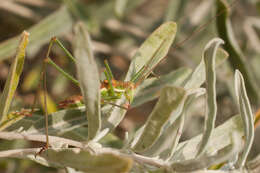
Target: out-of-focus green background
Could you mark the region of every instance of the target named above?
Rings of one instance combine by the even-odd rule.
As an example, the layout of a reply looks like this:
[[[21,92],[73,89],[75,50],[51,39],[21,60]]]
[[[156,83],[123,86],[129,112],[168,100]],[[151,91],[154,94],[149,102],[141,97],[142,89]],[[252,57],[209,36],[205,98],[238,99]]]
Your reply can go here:
[[[17,44],[14,40],[24,29],[31,33],[23,74],[14,100],[12,104],[12,110],[19,110],[23,108],[32,108],[34,96],[42,92],[42,87],[38,85],[43,61],[46,55],[49,41],[53,36],[57,36],[71,52],[72,48],[73,26],[78,21],[83,21],[87,26],[92,37],[96,60],[100,69],[100,75],[104,69],[103,60],[108,59],[115,77],[118,81],[125,75],[132,57],[135,51],[152,31],[165,21],[172,20],[176,21],[178,25],[177,35],[173,45],[166,59],[158,65],[154,72],[159,76],[183,66],[194,68],[199,63],[204,47],[209,40],[218,35],[215,24],[215,0],[209,0],[127,0],[62,0],[1,0],[0,5],[0,87],[2,92],[14,53]],[[255,83],[260,87],[260,58],[259,53],[260,47],[259,34],[260,20],[259,15],[260,9],[258,0],[245,1],[241,0],[228,1],[231,5],[231,20],[235,35],[240,47],[244,53],[248,64],[255,77]],[[232,84],[230,67],[227,62],[217,70],[218,74],[217,78],[218,108],[217,125],[222,123],[231,115],[238,113],[234,99],[230,91]],[[58,103],[70,96],[80,94],[80,90],[52,67],[47,67],[47,87],[49,96],[53,103],[54,111]],[[0,171],[5,173],[18,172],[34,173],[39,172],[62,172],[64,171],[44,167],[28,160],[9,159],[0,159]],[[129,110],[126,117],[115,133],[121,138],[125,131],[131,129],[143,123],[154,106],[155,100]],[[193,105],[188,117],[184,138],[189,138],[203,131],[204,100],[202,98]],[[75,66],[58,47],[54,46],[50,57],[65,70],[75,76]],[[0,150],[16,148],[24,148],[28,146],[37,146],[41,144],[22,141],[8,141],[0,140]],[[260,152],[260,147],[256,145],[259,141],[259,127],[256,131],[255,143],[250,156]],[[252,103],[255,113],[260,106],[256,103]]]

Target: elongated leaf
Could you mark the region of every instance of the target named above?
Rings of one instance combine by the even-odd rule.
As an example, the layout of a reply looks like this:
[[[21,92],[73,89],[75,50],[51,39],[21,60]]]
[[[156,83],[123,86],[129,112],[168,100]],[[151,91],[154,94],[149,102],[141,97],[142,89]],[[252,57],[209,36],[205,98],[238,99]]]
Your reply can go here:
[[[166,85],[181,86],[183,83],[191,73],[191,70],[187,68],[181,68],[177,70],[175,70],[173,71],[168,74],[162,76],[161,75],[159,79],[155,78],[151,78],[147,79],[138,87],[132,104],[131,103],[131,107],[135,107],[140,105],[144,103],[152,100],[155,99],[160,96],[160,92],[162,88]]]
[[[74,151],[70,149],[65,149],[58,151],[52,150],[48,150],[44,152],[43,156],[47,161],[52,163],[58,167],[61,167],[65,166],[75,168],[81,171],[97,173],[102,173],[108,171],[112,173],[124,172],[128,172],[132,166],[132,160],[129,158],[123,157],[112,153],[108,153],[92,154],[88,151],[84,150],[78,150]]]
[[[245,140],[245,146],[242,155],[239,159],[237,163],[237,166],[240,168],[244,167],[246,160],[253,143],[254,137],[254,116],[253,116],[250,104],[246,91],[244,79],[241,73],[237,70],[235,72],[235,88],[237,100],[239,107],[240,112],[243,122],[244,126]]]
[[[217,27],[219,35],[225,42],[224,48],[230,53],[230,56],[229,61],[234,70],[239,69],[243,75],[245,79],[246,86],[248,90],[249,97],[255,102],[253,103],[259,103],[259,95],[258,88],[248,65],[248,63],[246,63],[245,57],[238,44],[233,33],[232,25],[230,21],[229,14],[229,9],[226,0],[217,0],[216,2],[217,8],[216,13],[222,15],[217,15]]]
[[[243,128],[243,124],[241,119],[239,115],[236,115],[231,118],[221,125],[217,127],[214,129],[206,151],[206,153],[215,153],[216,151],[221,149],[231,144],[232,142],[230,139],[230,134],[231,134],[236,131],[240,138],[244,135]],[[174,160],[186,160],[194,158],[196,155],[197,150],[202,138],[202,134],[191,139],[186,141],[179,144],[175,153],[173,157]]]
[[[138,50],[134,56],[133,60],[132,60],[125,80],[128,81],[130,80],[134,82],[137,82],[142,79],[143,80],[150,74],[152,69],[165,57],[175,37],[177,27],[176,23],[172,22],[168,22],[163,24],[152,33],[141,46]]]
[[[73,21],[73,20],[68,11],[64,6],[57,11],[50,15],[40,22],[29,29],[28,31],[30,34],[30,42],[27,49],[29,53],[33,54],[34,53],[40,48],[40,46],[46,43],[50,40],[50,38],[54,36],[58,36],[67,32],[71,29]],[[3,60],[15,54],[16,46],[18,44],[19,36],[8,40],[0,44],[0,60]]]
[[[178,112],[181,115],[173,115],[178,117],[175,121],[171,122],[169,121],[165,126],[161,135],[158,139],[154,144],[153,146],[148,149],[143,153],[142,154],[150,157],[154,157],[159,156],[162,160],[167,160],[172,157],[172,156],[176,149],[180,139],[182,132],[182,128],[183,128],[186,111],[187,111],[189,106],[193,101],[195,99],[205,93],[205,89],[199,89],[195,91],[190,93],[189,94],[186,100],[185,98],[183,105],[179,105],[179,107],[183,107],[183,109]]]
[[[177,118],[179,117],[171,117],[175,111],[179,111],[178,110],[179,105],[183,102],[186,97],[186,93],[184,89],[180,88],[173,87],[167,86],[162,90],[160,98],[152,112],[149,117],[149,118],[146,123],[143,131],[140,137],[137,142],[133,147],[134,151],[138,152],[142,152],[146,150],[154,144],[161,134],[164,126],[169,120],[170,119]],[[177,115],[179,114],[174,114]]]
[[[202,58],[201,62],[199,64],[187,80],[184,86],[185,89],[199,88],[205,81],[206,77],[205,77],[206,75],[204,59]],[[220,48],[217,50],[216,59],[216,66],[218,66],[222,64],[228,57],[229,56],[227,52],[224,49]]]
[[[118,153],[110,151],[106,151],[97,153],[93,153],[85,149],[73,148],[75,149],[49,149],[45,151],[35,158],[35,150],[29,149],[24,149],[19,152],[14,151],[8,157],[21,158],[28,158],[41,164],[48,166],[59,168],[69,167],[74,168],[80,171],[88,172],[93,173],[102,173],[106,172],[113,173],[128,173],[132,166],[132,160],[128,157],[123,156]],[[10,152],[13,150],[9,150]]]
[[[99,73],[93,54],[90,37],[83,23],[78,23],[75,28],[76,35],[75,40],[75,47],[74,52],[76,59],[77,74],[79,81],[82,94],[84,98],[84,102],[86,106],[86,111],[88,122],[88,139],[91,140],[97,135],[101,127],[101,121],[100,98],[100,86]]]
[[[85,111],[84,107],[79,109],[71,109],[63,110],[50,114],[49,113],[48,122],[49,126],[48,127],[49,135],[55,135],[60,136],[67,132],[82,126],[88,124],[87,119],[85,115]],[[44,134],[45,130],[45,119],[43,115],[36,113],[34,113],[31,117],[27,116],[6,128],[5,131],[10,131],[8,132],[14,131],[21,130],[28,134]]]
[[[7,80],[5,84],[4,90],[1,96],[0,103],[0,117],[1,121],[0,122],[6,121],[8,119],[7,115],[13,98],[17,87],[18,85],[20,76],[23,70],[23,66],[25,57],[26,45],[27,47],[28,41],[29,33],[28,33],[24,31],[21,37],[21,39],[18,47],[17,52],[12,64],[8,75]]]
[[[231,141],[232,141],[232,144],[229,145],[220,150],[216,155],[210,156],[204,156],[196,158],[197,159],[192,159],[179,162],[172,163],[171,166],[172,170],[178,172],[191,172],[202,169],[205,169],[211,166],[211,165],[215,165],[223,162],[226,161],[239,152],[242,144],[241,138],[236,134],[237,135],[234,134]]]
[[[216,78],[215,61],[217,50],[221,43],[222,45],[223,43],[222,39],[216,38],[210,41],[206,46],[204,50],[204,60],[206,72],[206,87],[207,95],[206,93],[207,105],[206,111],[207,116],[206,118],[204,132],[200,147],[198,151],[197,156],[199,156],[204,153],[205,150],[209,141],[213,130],[215,126],[216,115],[217,111],[216,94]]]

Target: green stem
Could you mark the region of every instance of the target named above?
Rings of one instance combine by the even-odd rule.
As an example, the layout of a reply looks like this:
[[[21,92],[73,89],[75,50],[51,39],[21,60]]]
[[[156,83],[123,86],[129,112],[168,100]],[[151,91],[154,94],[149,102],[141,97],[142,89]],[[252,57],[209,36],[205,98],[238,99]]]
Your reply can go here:
[[[61,73],[68,79],[78,86],[79,86],[79,82],[72,76],[70,75],[61,68],[56,64],[49,58],[46,58],[46,62],[51,65],[57,70]]]

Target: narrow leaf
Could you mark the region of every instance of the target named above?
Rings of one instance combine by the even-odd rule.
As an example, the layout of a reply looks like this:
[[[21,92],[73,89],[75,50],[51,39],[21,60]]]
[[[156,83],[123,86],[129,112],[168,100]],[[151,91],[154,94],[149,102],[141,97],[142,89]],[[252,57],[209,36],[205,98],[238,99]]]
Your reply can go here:
[[[61,136],[65,133],[67,132],[88,124],[86,116],[85,109],[83,108],[77,109],[70,109],[58,111],[48,115],[48,127],[49,135],[54,135]],[[43,115],[37,113],[37,112],[32,115],[33,116],[28,116],[24,117],[18,121],[13,124],[10,125],[4,130],[9,132],[21,130],[27,134],[44,134],[45,132],[45,119]]]
[[[84,149],[74,148],[68,149],[49,149],[43,152],[40,156],[35,157],[35,150],[29,149],[24,149],[18,152],[15,150],[9,150],[9,157],[18,158],[23,158],[21,159],[27,158],[34,161],[46,166],[59,168],[70,167],[81,171],[93,173],[102,173],[106,172],[113,173],[125,173],[129,172],[132,166],[133,162],[129,157],[124,156],[119,153],[111,151],[105,151],[94,153],[88,150]]]
[[[231,158],[236,154],[239,152],[242,142],[240,137],[236,134],[233,134],[232,139],[232,144],[229,145],[218,151],[218,153],[212,156],[202,156],[195,159],[193,159],[177,162],[171,164],[171,169],[175,172],[192,172],[198,170],[205,169],[211,166],[211,165],[215,165],[223,162],[226,161]]]
[[[237,70],[235,72],[235,89],[237,100],[239,107],[240,112],[242,120],[243,120],[245,137],[245,144],[244,149],[241,156],[238,161],[237,164],[238,167],[241,168],[245,166],[245,163],[248,155],[253,143],[254,137],[254,116],[253,116],[250,104],[246,91],[244,79],[241,73]]]
[[[198,88],[205,82],[206,76],[205,66],[204,59],[202,58],[200,63],[199,64],[187,80],[185,85],[184,88],[187,89]],[[216,66],[218,66],[222,64],[228,57],[229,56],[227,52],[224,49],[220,48],[217,50],[216,59]]]
[[[211,136],[211,139],[206,150],[206,153],[215,153],[216,151],[221,149],[231,144],[232,142],[230,139],[230,134],[231,134],[236,131],[240,138],[244,135],[243,128],[243,124],[241,119],[239,115],[236,115],[231,118],[221,125],[215,128]],[[202,138],[202,135],[197,135],[199,136],[194,137],[191,139],[186,141],[179,144],[175,153],[173,157],[174,160],[186,160],[194,158],[196,155],[197,150]]]
[[[260,94],[259,96],[258,88],[252,74],[248,63],[246,63],[246,59],[237,42],[234,35],[232,25],[229,17],[230,13],[226,0],[217,0],[216,2],[217,8],[216,13],[222,15],[217,15],[217,27],[220,38],[224,40],[225,42],[224,48],[230,53],[230,56],[229,61],[234,70],[239,69],[243,75],[245,79],[246,86],[248,90],[249,97],[255,102],[253,103],[259,103]]]
[[[185,116],[189,106],[193,101],[195,99],[205,93],[205,89],[198,89],[195,91],[188,94],[191,94],[186,97],[188,98],[184,100],[184,103],[179,105],[179,107],[183,109],[178,112],[181,115],[173,115],[179,117],[174,121],[170,122],[170,121],[166,124],[161,135],[152,147],[147,150],[144,154],[147,156],[153,157],[160,156],[161,159],[167,160],[171,158],[176,150],[178,144],[182,133],[184,122]]]
[[[166,55],[175,37],[176,31],[177,31],[177,27],[176,23],[172,22],[168,22],[163,24],[152,33],[141,46],[137,51],[131,63],[125,80],[128,81],[130,80],[134,82],[138,82],[139,80],[143,80],[150,74],[152,70]]]
[[[84,102],[86,106],[86,113],[88,121],[88,139],[91,140],[97,135],[101,127],[101,121],[100,98],[100,86],[99,73],[93,54],[90,37],[83,23],[78,23],[75,28],[75,34],[76,32],[75,41],[75,45],[74,52],[76,59],[77,74],[79,81],[82,94],[84,98]]]
[[[175,118],[175,119],[179,117],[171,117],[175,111],[178,111],[178,106],[184,101],[186,94],[185,90],[181,88],[179,88],[167,86],[162,90],[160,98],[152,112],[149,117],[149,118],[146,123],[143,131],[140,137],[137,142],[133,147],[134,151],[138,152],[142,152],[146,150],[154,144],[161,134],[164,126],[169,120]],[[180,114],[176,114],[174,115],[178,115]]]
[[[57,151],[53,150],[48,150],[44,152],[42,156],[49,162],[57,167],[71,167],[81,171],[88,172],[99,173],[103,173],[109,170],[110,173],[120,173],[118,172],[126,173],[131,169],[132,165],[132,160],[129,158],[118,155],[111,152],[112,153],[108,153],[90,154],[92,153],[86,150],[74,150],[74,151],[70,149],[62,149]]]
[[[206,72],[206,92],[207,90],[206,98],[207,102],[206,113],[206,118],[204,132],[200,147],[198,151],[197,156],[199,156],[204,153],[205,150],[209,141],[213,130],[215,126],[216,115],[217,111],[216,94],[216,78],[215,61],[217,50],[221,43],[222,45],[223,43],[222,39],[216,38],[210,41],[206,46],[204,50],[204,60]]]
[[[1,123],[6,120],[8,119],[7,115],[13,98],[17,87],[18,85],[20,76],[23,70],[23,66],[25,57],[26,45],[27,47],[28,41],[29,33],[28,33],[24,31],[21,37],[21,39],[18,47],[17,52],[12,64],[8,75],[7,80],[5,84],[4,90],[1,96],[0,103],[0,115]]]

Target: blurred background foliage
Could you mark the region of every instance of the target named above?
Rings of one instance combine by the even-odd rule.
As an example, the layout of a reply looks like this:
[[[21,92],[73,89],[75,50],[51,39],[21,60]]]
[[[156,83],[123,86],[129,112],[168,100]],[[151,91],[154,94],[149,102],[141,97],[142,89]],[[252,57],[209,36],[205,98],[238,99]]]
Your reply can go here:
[[[165,21],[173,20],[179,25],[175,42],[166,59],[155,69],[154,73],[159,76],[183,66],[194,69],[201,59],[203,48],[209,40],[218,35],[216,27],[216,16],[218,16],[214,0],[167,0],[161,1],[155,0],[60,0],[2,0],[0,5],[0,87],[2,92],[18,40],[18,36],[24,29],[31,33],[23,74],[11,109],[16,110],[23,108],[32,108],[35,94],[42,95],[42,89],[39,85],[40,74],[43,61],[46,55],[49,41],[53,36],[59,37],[68,49],[72,51],[73,25],[80,20],[86,24],[93,40],[95,55],[101,74],[104,68],[103,61],[108,59],[116,79],[120,80],[125,75],[134,52],[152,31]],[[230,18],[234,33],[240,47],[245,56],[245,61],[254,77],[253,82],[259,90],[260,83],[260,56],[260,44],[259,37],[260,20],[259,16],[260,10],[260,2],[256,0],[245,1],[241,0],[228,1],[231,14]],[[228,61],[217,70],[217,92],[218,108],[217,125],[225,121],[231,115],[238,113],[235,105],[233,89],[233,72]],[[70,96],[80,94],[79,88],[69,81],[52,67],[47,67],[47,80],[48,98],[52,105],[52,111],[57,110],[58,103]],[[154,106],[155,101],[151,101],[143,105],[131,109],[115,133],[122,138],[125,130],[130,130],[144,122]],[[0,172],[26,172],[30,173],[37,172],[62,172],[62,170],[47,168],[27,160],[9,159],[0,159]],[[190,109],[188,118],[183,138],[189,138],[203,131],[204,99],[202,98],[192,105],[194,109]],[[65,70],[75,76],[75,66],[58,47],[54,46],[50,57]],[[39,146],[36,142],[14,141],[4,141],[0,140],[0,150],[33,146]],[[251,152],[251,156],[260,151],[260,147],[256,145],[259,141],[259,127],[256,131],[255,146]],[[259,103],[252,98],[251,102],[256,113]]]

